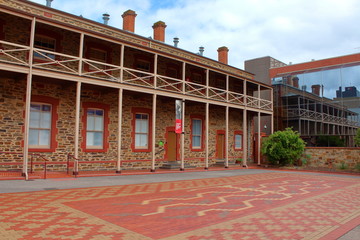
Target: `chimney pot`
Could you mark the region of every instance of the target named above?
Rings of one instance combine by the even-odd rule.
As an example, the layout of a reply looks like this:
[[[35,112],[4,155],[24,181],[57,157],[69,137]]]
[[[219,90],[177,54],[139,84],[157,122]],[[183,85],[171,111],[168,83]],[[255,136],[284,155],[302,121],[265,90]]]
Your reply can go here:
[[[178,37],[174,37],[173,40],[175,48],[176,47],[178,47],[179,39]]]
[[[218,51],[218,61],[224,63],[224,64],[228,64],[228,53],[229,49],[225,46],[221,47],[219,47],[217,51]]]
[[[108,13],[104,13],[103,16],[104,24],[107,25],[108,25],[108,22],[110,18],[110,15]]]
[[[199,55],[203,56],[204,48],[202,45],[200,48],[199,46]]]
[[[46,5],[47,7],[51,7],[51,2],[54,0],[46,0]]]
[[[154,30],[154,38],[155,40],[164,42],[165,40],[165,29],[167,26],[164,21],[159,21],[155,23],[154,24],[152,27]]]
[[[135,31],[135,19],[137,15],[135,12],[135,11],[128,9],[130,10],[125,11],[122,16],[123,20],[123,30],[133,32]]]

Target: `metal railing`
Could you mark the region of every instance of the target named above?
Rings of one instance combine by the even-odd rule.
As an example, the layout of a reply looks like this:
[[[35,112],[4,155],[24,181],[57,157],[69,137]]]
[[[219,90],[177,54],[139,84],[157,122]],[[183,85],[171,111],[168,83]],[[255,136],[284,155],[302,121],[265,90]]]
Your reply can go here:
[[[45,158],[43,155],[34,153],[29,153],[30,161],[30,173],[34,173],[34,165],[39,165],[43,164],[44,168],[44,179],[48,178],[47,177],[47,162],[49,162],[49,159]],[[23,153],[21,152],[12,152],[0,151],[0,154],[17,155],[19,156],[17,157],[23,157]],[[0,162],[0,165],[21,165],[24,163],[22,162]],[[34,161],[34,158],[41,158],[42,160],[43,161],[39,162]]]
[[[69,174],[69,168],[71,159],[74,159],[73,168],[73,174],[76,178],[79,174],[79,159],[77,158],[73,155],[69,153],[67,155],[67,174]]]

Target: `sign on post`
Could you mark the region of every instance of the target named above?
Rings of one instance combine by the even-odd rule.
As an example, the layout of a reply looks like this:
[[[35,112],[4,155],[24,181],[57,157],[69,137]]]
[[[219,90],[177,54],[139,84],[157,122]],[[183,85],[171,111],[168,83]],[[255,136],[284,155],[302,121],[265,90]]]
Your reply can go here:
[[[175,112],[176,116],[175,131],[177,133],[182,133],[182,100],[176,100],[175,103]]]

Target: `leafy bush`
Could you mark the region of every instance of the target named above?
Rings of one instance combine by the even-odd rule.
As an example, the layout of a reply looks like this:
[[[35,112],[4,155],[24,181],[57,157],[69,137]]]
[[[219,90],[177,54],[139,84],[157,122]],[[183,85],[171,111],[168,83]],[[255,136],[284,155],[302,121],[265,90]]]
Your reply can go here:
[[[262,146],[261,150],[263,155],[267,156],[268,160],[271,164],[275,164],[286,165],[288,164],[293,165],[295,161],[299,159],[303,153],[305,146],[305,142],[300,138],[300,134],[290,128],[287,128],[283,131],[278,131],[274,133],[264,140]]]
[[[360,128],[358,128],[357,131],[355,138],[355,143],[359,148],[360,146]]]
[[[344,147],[345,145],[345,141],[338,136],[319,136],[317,139],[316,144],[317,142],[317,146],[322,147]]]

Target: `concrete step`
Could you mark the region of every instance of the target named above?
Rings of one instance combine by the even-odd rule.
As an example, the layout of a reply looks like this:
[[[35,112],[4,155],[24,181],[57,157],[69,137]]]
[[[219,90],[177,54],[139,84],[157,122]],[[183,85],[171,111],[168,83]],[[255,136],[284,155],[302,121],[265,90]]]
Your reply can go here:
[[[179,169],[181,168],[181,164],[180,161],[170,161],[170,162],[163,164],[163,166],[159,168],[161,169]],[[196,168],[196,167],[186,163],[185,162],[184,167],[185,169],[192,168]]]

